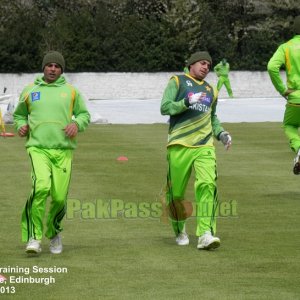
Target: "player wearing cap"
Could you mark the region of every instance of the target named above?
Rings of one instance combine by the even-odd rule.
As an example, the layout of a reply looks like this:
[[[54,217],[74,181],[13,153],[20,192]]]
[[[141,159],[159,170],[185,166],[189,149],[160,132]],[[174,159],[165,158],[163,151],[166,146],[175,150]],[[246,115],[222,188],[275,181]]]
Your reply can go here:
[[[76,147],[76,136],[79,131],[84,131],[89,123],[90,115],[86,108],[84,100],[78,90],[67,82],[62,74],[65,69],[65,61],[60,52],[50,51],[44,57],[42,64],[43,76],[38,76],[32,84],[25,87],[20,96],[19,103],[14,113],[14,120],[17,131],[21,137],[26,137],[26,148],[30,159],[32,170],[32,190],[22,214],[22,241],[27,242],[26,253],[41,253],[41,242],[43,234],[43,218],[45,214],[46,199],[50,194],[52,199],[47,220],[47,229],[45,233],[46,237],[50,239],[50,252],[57,254],[62,252],[62,242],[59,234],[62,230],[61,223],[66,211],[66,203],[71,174],[72,158],[73,151]]]
[[[179,211],[186,208],[179,203],[184,203],[185,192],[193,168],[195,173],[195,182],[194,187],[197,211],[197,225],[196,234],[199,238],[197,248],[209,250],[220,247],[220,239],[216,236],[216,220],[215,215],[218,202],[218,196],[216,182],[217,176],[214,137],[222,141],[227,150],[231,144],[231,138],[228,132],[224,131],[216,115],[217,97],[217,91],[204,80],[212,66],[212,59],[208,52],[200,51],[191,55],[187,62],[187,69],[184,75],[176,75],[171,78],[164,92],[161,104],[161,115],[170,115],[170,120],[167,149],[168,171],[166,199],[171,212],[172,226],[176,236],[176,244],[181,245],[189,245],[189,239],[185,229],[185,219],[180,216],[185,216],[185,212]]]

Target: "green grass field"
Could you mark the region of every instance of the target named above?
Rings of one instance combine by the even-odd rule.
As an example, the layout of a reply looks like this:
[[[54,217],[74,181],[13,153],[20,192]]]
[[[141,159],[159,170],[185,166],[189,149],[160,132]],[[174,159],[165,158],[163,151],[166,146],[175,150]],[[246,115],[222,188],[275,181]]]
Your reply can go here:
[[[237,215],[218,218],[218,235],[221,239],[221,247],[215,251],[200,251],[196,249],[195,218],[190,218],[186,224],[191,241],[189,246],[179,247],[175,243],[171,227],[162,220],[154,209],[160,202],[160,193],[166,178],[166,145],[167,125],[92,125],[85,133],[80,135],[78,148],[75,152],[72,181],[69,197],[68,218],[64,220],[63,242],[65,252],[56,256],[49,253],[47,239],[43,240],[43,253],[38,257],[27,257],[20,239],[20,215],[30,190],[30,166],[24,147],[24,141],[19,137],[0,139],[1,159],[0,187],[1,203],[0,268],[17,266],[30,269],[32,277],[44,278],[52,276],[56,282],[52,284],[0,284],[1,292],[7,291],[9,286],[15,286],[15,294],[1,294],[0,296],[15,299],[234,299],[299,299],[300,241],[300,177],[292,174],[293,155],[279,123],[241,123],[223,125],[233,135],[233,148],[226,153],[221,144],[217,144],[220,202],[237,202]],[[40,272],[32,274],[33,266],[47,270],[54,267],[67,268],[67,273],[44,274]],[[117,209],[126,208],[126,212],[106,216],[101,206],[109,202]],[[193,199],[193,183],[191,179],[186,199]],[[129,157],[127,162],[118,162],[117,158],[122,155]],[[28,277],[23,274],[5,274],[6,278],[10,275]],[[141,204],[148,209],[141,210]]]

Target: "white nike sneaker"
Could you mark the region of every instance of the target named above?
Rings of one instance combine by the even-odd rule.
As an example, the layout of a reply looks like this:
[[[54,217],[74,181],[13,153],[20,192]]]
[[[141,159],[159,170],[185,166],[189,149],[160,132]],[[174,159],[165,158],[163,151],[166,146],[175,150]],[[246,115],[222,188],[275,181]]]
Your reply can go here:
[[[219,247],[220,247],[220,239],[217,237],[212,236],[211,232],[208,231],[203,234],[203,235],[199,237],[198,242],[197,248],[199,249],[208,250],[215,249]]]
[[[62,242],[60,234],[58,234],[50,240],[50,246],[49,248],[51,253],[54,254],[60,254],[62,252],[63,248]]]
[[[181,246],[188,245],[189,245],[189,240],[188,235],[184,232],[182,232],[178,234],[176,238],[176,241],[177,245]]]
[[[37,254],[41,252],[42,250],[41,246],[41,242],[40,240],[36,240],[32,238],[30,238],[26,246],[26,253],[31,254]]]

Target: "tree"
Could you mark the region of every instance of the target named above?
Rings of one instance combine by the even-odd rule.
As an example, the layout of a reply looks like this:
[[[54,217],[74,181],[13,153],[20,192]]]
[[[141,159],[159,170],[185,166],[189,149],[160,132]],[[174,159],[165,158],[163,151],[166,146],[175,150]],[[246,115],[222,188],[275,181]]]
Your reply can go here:
[[[0,46],[1,72],[35,72],[40,70],[40,63],[45,52],[49,50],[60,50],[66,57],[68,71],[171,71],[183,68],[185,61],[193,51],[208,49],[215,63],[225,56],[230,61],[232,69],[247,70],[265,70],[267,62],[279,44],[292,36],[291,25],[293,17],[300,14],[299,0],[136,0],[0,0]]]

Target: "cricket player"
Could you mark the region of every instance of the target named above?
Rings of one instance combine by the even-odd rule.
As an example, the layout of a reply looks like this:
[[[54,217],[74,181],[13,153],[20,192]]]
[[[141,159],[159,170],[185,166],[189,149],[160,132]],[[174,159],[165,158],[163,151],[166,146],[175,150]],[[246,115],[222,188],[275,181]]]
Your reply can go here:
[[[214,71],[215,71],[219,79],[218,78],[217,88],[218,92],[220,91],[224,83],[228,94],[230,98],[233,98],[233,94],[229,78],[230,65],[229,64],[225,58],[223,58],[221,62],[214,67]]]
[[[300,16],[297,16],[294,20],[293,27],[294,37],[288,41],[280,45],[269,61],[268,64],[267,69],[272,82],[275,88],[287,101],[284,115],[283,124],[284,131],[289,141],[290,148],[296,153],[296,157],[294,158],[293,171],[295,175],[300,175],[300,138],[299,134],[300,120]],[[281,66],[285,67],[287,81],[286,85],[283,81],[280,75],[280,71]]]
[[[195,172],[195,182],[194,187],[197,211],[197,225],[196,234],[199,238],[197,248],[206,250],[218,248],[221,240],[216,236],[216,222],[215,213],[218,204],[216,158],[214,144],[214,137],[221,141],[227,149],[231,146],[231,136],[222,127],[216,115],[217,97],[217,91],[204,80],[212,66],[212,60],[210,54],[205,51],[200,51],[191,55],[187,62],[187,68],[184,75],[176,75],[171,78],[164,92],[161,104],[161,115],[170,115],[170,120],[167,149],[168,171],[166,199],[172,215],[172,226],[176,236],[176,244],[181,245],[189,245],[189,238],[184,227],[186,219],[179,217],[186,214],[179,209],[185,209],[185,205],[179,205],[185,201],[185,192],[192,170]]]
[[[14,113],[14,120],[17,131],[21,137],[26,137],[26,147],[32,169],[32,190],[22,214],[22,241],[27,242],[26,253],[41,253],[41,242],[43,234],[43,220],[45,213],[46,198],[50,195],[52,199],[47,220],[47,229],[45,233],[46,237],[50,239],[50,251],[55,254],[61,253],[63,249],[60,233],[62,229],[62,220],[65,214],[67,197],[71,176],[73,151],[76,147],[76,136],[79,131],[84,131],[89,123],[90,115],[86,108],[84,100],[78,90],[67,82],[62,74],[65,69],[65,60],[61,53],[52,50],[44,56],[42,63],[43,76],[38,76],[33,83],[27,86],[22,92],[16,109]]]

